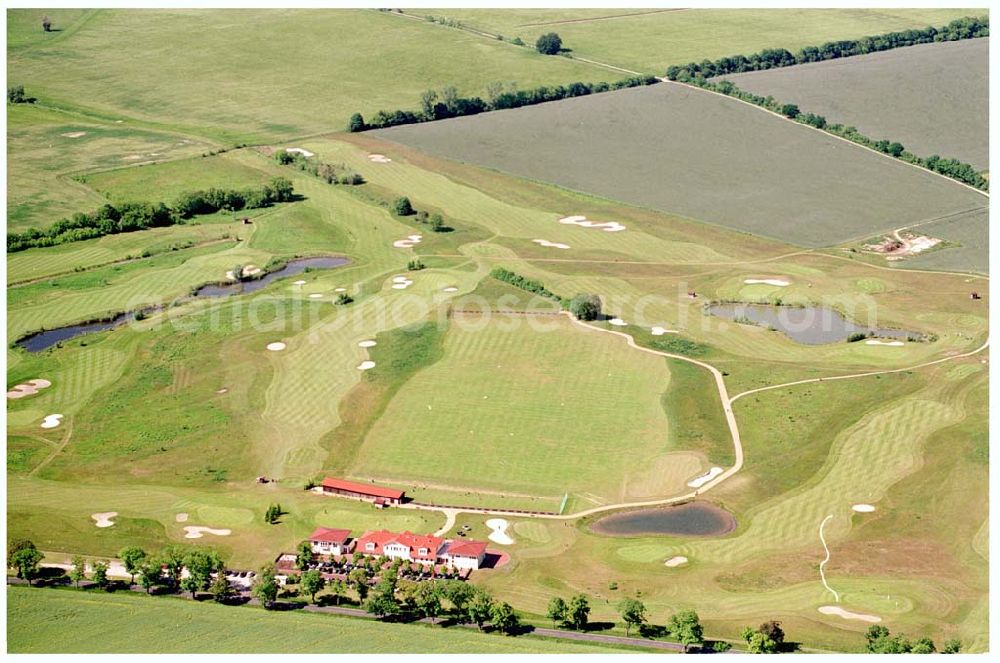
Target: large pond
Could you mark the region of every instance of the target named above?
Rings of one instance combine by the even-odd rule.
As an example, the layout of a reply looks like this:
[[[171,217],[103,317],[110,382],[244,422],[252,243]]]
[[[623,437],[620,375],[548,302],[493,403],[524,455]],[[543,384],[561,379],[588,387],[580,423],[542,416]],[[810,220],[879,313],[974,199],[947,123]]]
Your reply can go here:
[[[708,502],[695,501],[680,505],[654,508],[623,512],[603,517],[591,525],[591,530],[599,534],[624,537],[635,536],[667,535],[676,536],[718,536],[726,534],[734,530],[737,524],[734,517],[728,512]]]
[[[772,328],[780,331],[794,341],[804,344],[824,344],[847,340],[854,334],[859,333],[875,337],[905,340],[909,338],[920,338],[921,334],[904,330],[861,326],[855,324],[833,309],[818,307],[771,306],[755,304],[728,303],[708,306],[707,312],[712,315],[730,320]]]
[[[211,284],[203,286],[194,293],[194,297],[221,297],[256,292],[276,280],[300,274],[309,269],[330,269],[350,263],[349,259],[341,257],[319,257],[291,260],[282,268],[266,274],[258,279],[219,285]],[[76,324],[35,333],[18,340],[16,344],[30,352],[38,352],[74,337],[90,333],[108,330],[129,322],[135,318],[136,312],[125,312],[116,315],[106,320]],[[146,314],[159,310],[158,305],[141,309],[141,313]]]

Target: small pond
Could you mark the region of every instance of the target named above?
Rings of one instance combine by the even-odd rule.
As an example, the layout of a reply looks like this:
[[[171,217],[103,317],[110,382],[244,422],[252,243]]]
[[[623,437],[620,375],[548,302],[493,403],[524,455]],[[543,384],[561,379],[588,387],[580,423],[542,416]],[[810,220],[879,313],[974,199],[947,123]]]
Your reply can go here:
[[[307,269],[330,269],[348,264],[351,260],[341,257],[321,257],[291,260],[281,269],[268,273],[256,280],[217,285],[211,284],[203,286],[194,293],[194,297],[222,297],[240,294],[248,294],[260,290],[276,280],[300,274]],[[30,352],[39,352],[68,339],[85,334],[108,330],[129,322],[135,318],[136,312],[122,312],[106,320],[76,324],[35,333],[18,340],[16,344]],[[141,309],[142,314],[148,314],[159,310],[158,305]]]
[[[861,333],[875,337],[905,340],[909,338],[921,338],[921,334],[904,330],[859,326],[848,320],[835,310],[823,307],[801,307],[735,303],[710,305],[706,310],[711,315],[742,323],[748,323],[775,329],[783,333],[795,342],[812,345],[846,341],[852,334]]]
[[[708,502],[694,501],[685,504],[623,512],[603,517],[591,525],[591,530],[598,534],[621,537],[666,535],[679,536],[721,536],[734,530],[737,524],[734,517],[728,512]]]

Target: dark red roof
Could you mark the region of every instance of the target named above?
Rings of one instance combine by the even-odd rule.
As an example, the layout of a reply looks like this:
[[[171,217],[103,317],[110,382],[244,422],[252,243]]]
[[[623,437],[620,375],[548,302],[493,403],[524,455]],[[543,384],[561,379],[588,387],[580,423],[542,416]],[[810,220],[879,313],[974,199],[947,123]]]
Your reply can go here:
[[[341,479],[326,477],[322,483],[323,488],[328,488],[356,493],[376,497],[382,497],[392,499],[402,499],[404,492],[398,490],[367,484],[353,482]]]
[[[308,539],[311,541],[319,541],[340,544],[344,544],[348,539],[351,531],[346,529],[324,528],[321,527],[314,530]]]
[[[448,546],[447,553],[452,556],[458,556],[478,558],[484,554],[488,543],[474,540],[454,540]]]

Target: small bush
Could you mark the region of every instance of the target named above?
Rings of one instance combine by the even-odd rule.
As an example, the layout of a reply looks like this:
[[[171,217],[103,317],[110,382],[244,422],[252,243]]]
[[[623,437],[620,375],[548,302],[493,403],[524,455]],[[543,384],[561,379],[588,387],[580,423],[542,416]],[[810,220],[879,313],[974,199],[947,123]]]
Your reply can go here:
[[[410,201],[407,197],[400,197],[394,201],[392,210],[397,216],[409,216],[415,213]]]

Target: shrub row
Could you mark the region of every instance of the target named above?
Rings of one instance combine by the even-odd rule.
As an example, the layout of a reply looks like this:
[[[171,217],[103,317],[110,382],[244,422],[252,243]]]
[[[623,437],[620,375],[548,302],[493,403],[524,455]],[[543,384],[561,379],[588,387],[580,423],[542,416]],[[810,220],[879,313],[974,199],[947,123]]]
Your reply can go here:
[[[554,87],[543,86],[529,90],[517,90],[515,85],[505,86],[499,82],[488,85],[486,100],[480,97],[458,97],[454,87],[449,86],[439,91],[429,90],[422,95],[422,108],[418,111],[397,110],[389,111],[379,111],[370,122],[366,122],[360,113],[353,114],[347,130],[354,132],[477,114],[488,111],[507,109],[614,90],[654,84],[659,80],[653,76],[635,76],[611,83],[602,82],[593,84],[580,82]]]
[[[666,71],[667,78],[673,81],[688,82],[699,76],[709,78],[723,75],[770,69],[858,55],[926,43],[961,40],[989,36],[989,21],[987,16],[957,19],[942,27],[931,27],[894,32],[852,40],[828,42],[820,46],[806,46],[794,54],[783,48],[766,49],[748,56],[738,55],[671,66]]]
[[[562,298],[548,290],[541,282],[525,278],[525,277],[501,267],[496,267],[491,270],[490,275],[494,278],[518,288],[526,291],[557,302],[562,303]]]
[[[308,158],[299,153],[294,153],[279,149],[275,154],[275,158],[279,164],[291,166],[324,180],[329,184],[358,185],[365,183],[364,179],[359,173],[350,170],[344,163],[332,164]]]
[[[824,116],[811,113],[802,113],[796,104],[781,104],[770,96],[764,97],[741,89],[730,81],[724,80],[717,82],[708,81],[703,76],[698,76],[688,82],[700,87],[745,101],[783,115],[788,118],[841,137],[899,159],[922,167],[984,191],[988,191],[989,182],[971,165],[955,159],[932,155],[928,157],[920,157],[908,152],[901,143],[884,139],[876,140],[862,134],[853,126],[845,126],[841,124],[830,124]]]
[[[268,206],[276,202],[291,201],[293,194],[292,182],[279,176],[264,186],[240,190],[213,189],[182,194],[172,208],[162,202],[154,203],[129,202],[117,205],[106,204],[94,212],[74,214],[71,218],[58,221],[47,229],[30,228],[20,233],[7,233],[7,252],[12,253],[36,247],[44,247],[151,228],[171,226],[195,215],[213,213],[221,209],[234,210]]]

